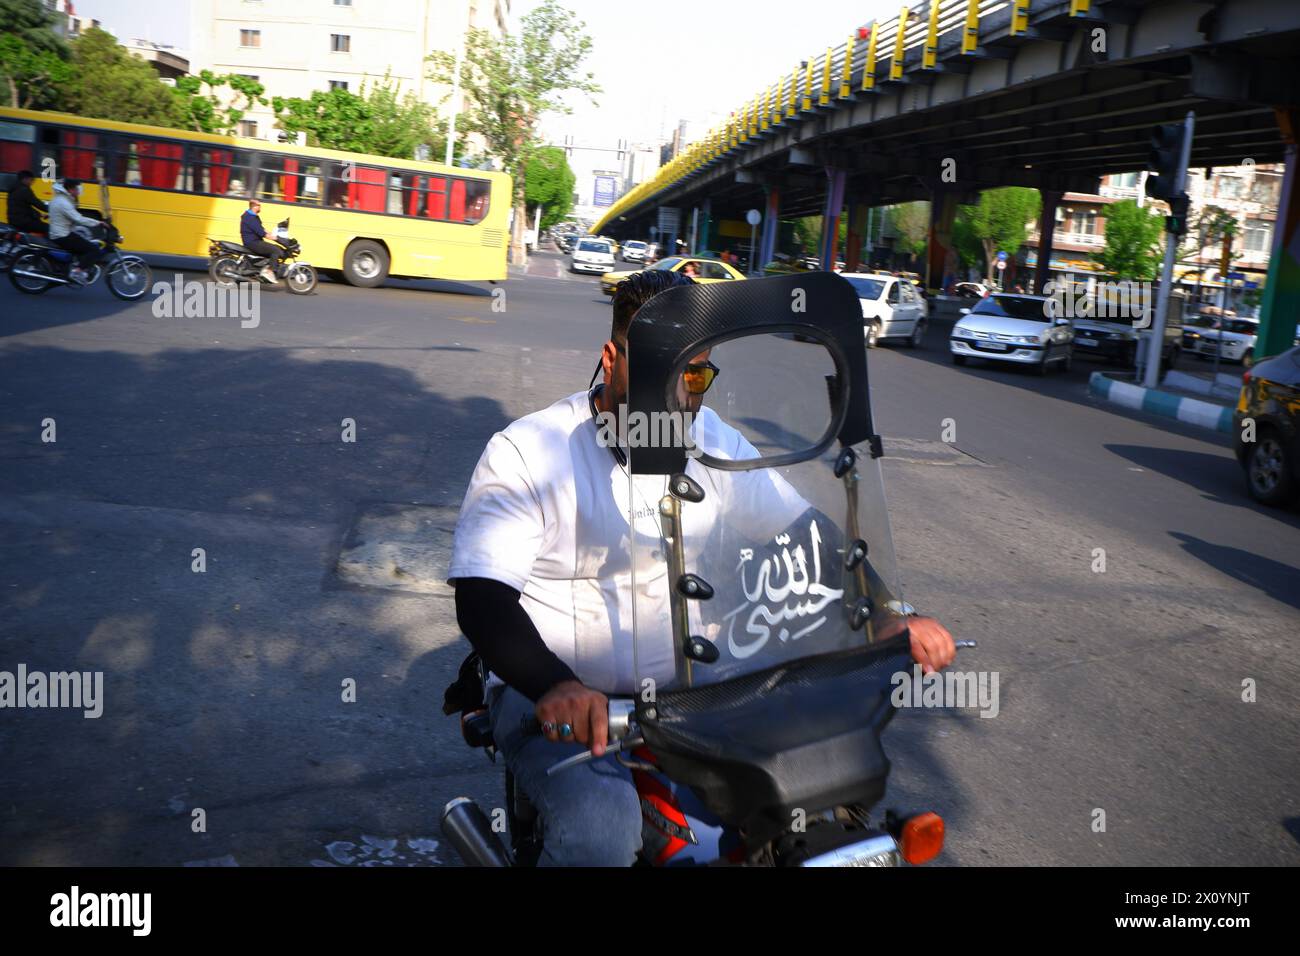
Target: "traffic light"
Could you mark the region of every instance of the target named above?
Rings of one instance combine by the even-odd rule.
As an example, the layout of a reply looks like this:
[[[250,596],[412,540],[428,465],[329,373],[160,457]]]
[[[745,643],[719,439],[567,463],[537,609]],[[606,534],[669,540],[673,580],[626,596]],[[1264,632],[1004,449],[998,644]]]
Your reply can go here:
[[[1145,189],[1148,196],[1168,202],[1175,198],[1176,185],[1179,178],[1184,124],[1163,124],[1153,130],[1150,142],[1151,146],[1146,168],[1153,174],[1147,177]]]
[[[1178,235],[1185,235],[1187,231],[1187,219],[1190,200],[1186,193],[1181,193],[1168,201],[1171,213],[1166,219],[1166,231]]]

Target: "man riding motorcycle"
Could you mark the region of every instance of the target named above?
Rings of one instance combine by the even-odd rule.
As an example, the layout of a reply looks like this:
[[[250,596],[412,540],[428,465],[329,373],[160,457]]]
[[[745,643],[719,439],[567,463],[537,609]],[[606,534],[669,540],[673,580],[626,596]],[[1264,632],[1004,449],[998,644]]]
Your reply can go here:
[[[603,385],[571,396],[514,423],[492,438],[475,468],[458,521],[448,578],[456,589],[457,618],[461,628],[492,673],[486,696],[495,742],[515,778],[545,819],[545,842],[539,865],[630,865],[641,847],[642,809],[628,769],[609,760],[594,760],[549,777],[549,767],[590,747],[598,757],[606,749],[609,694],[634,694],[636,669],[631,659],[630,589],[619,556],[628,535],[628,514],[654,519],[653,498],[641,509],[617,498],[630,487],[625,450],[602,442],[597,415],[620,414],[628,395],[627,335],[636,312],[659,292],[692,281],[667,271],[646,271],[626,279],[614,297],[612,332],[600,355]],[[780,530],[808,505],[791,490],[759,472],[743,472],[733,487],[705,497],[727,511],[724,520],[767,519],[770,527],[753,531],[756,539]],[[716,457],[736,459],[756,456],[749,442],[701,403],[719,371],[706,352],[691,358],[677,389],[696,416],[694,441]],[[947,666],[955,656],[954,640],[944,627],[930,618],[908,617],[880,635],[881,639],[908,629],[913,657],[928,672]],[[544,737],[526,735],[520,724],[531,714],[541,723]]]
[[[255,199],[249,201],[248,208],[241,216],[240,223],[241,243],[255,254],[269,260],[260,273],[270,284],[278,281],[275,268],[286,252],[283,248],[266,240],[267,233],[260,219],[261,203]]]
[[[45,203],[37,199],[32,189],[33,173],[29,170],[22,170],[17,174],[15,183],[8,193],[7,220],[11,227],[23,233],[46,233],[47,226],[40,214],[48,211]]]
[[[76,256],[76,263],[69,271],[69,276],[74,282],[83,283],[88,279],[88,270],[99,255],[101,247],[82,233],[92,235],[103,225],[99,220],[81,215],[77,210],[81,181],[69,178],[55,183],[51,200],[48,206],[49,226],[49,238],[55,245]]]

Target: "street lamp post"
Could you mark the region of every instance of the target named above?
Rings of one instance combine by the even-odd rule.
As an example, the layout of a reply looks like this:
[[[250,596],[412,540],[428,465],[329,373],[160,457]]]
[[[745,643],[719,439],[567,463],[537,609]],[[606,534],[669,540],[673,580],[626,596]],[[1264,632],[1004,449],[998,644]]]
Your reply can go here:
[[[750,209],[746,215],[746,219],[751,227],[751,238],[749,262],[749,275],[752,277],[755,273],[755,264],[758,257],[755,242],[755,238],[756,228],[762,219],[761,213],[756,209]]]
[[[453,151],[456,132],[456,123],[459,109],[460,87],[460,81],[465,45],[463,33],[458,48],[454,71],[452,99],[444,164],[450,166],[453,161]]]

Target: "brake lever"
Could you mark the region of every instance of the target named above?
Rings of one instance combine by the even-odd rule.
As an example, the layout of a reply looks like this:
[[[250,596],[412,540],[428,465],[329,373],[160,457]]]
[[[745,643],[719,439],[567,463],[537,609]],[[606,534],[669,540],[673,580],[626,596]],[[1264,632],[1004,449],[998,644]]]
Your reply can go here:
[[[557,763],[547,769],[546,774],[550,776],[563,770],[597,759],[593,751],[589,749]],[[637,737],[630,739],[620,739],[609,745],[601,756],[603,757],[618,753],[626,749],[631,749],[644,745],[644,738]]]

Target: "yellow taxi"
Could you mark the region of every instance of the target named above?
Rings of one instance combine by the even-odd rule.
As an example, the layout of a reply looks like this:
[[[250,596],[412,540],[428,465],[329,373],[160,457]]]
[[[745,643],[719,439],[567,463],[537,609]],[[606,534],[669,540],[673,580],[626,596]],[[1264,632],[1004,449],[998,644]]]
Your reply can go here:
[[[645,270],[629,270],[609,272],[604,273],[601,278],[601,289],[607,295],[612,297],[618,284],[637,271],[662,270],[691,273],[687,269],[688,265],[694,267],[693,279],[697,282],[710,283],[740,279],[746,279],[745,275],[730,265],[715,259],[679,256],[671,256],[659,260]]]

